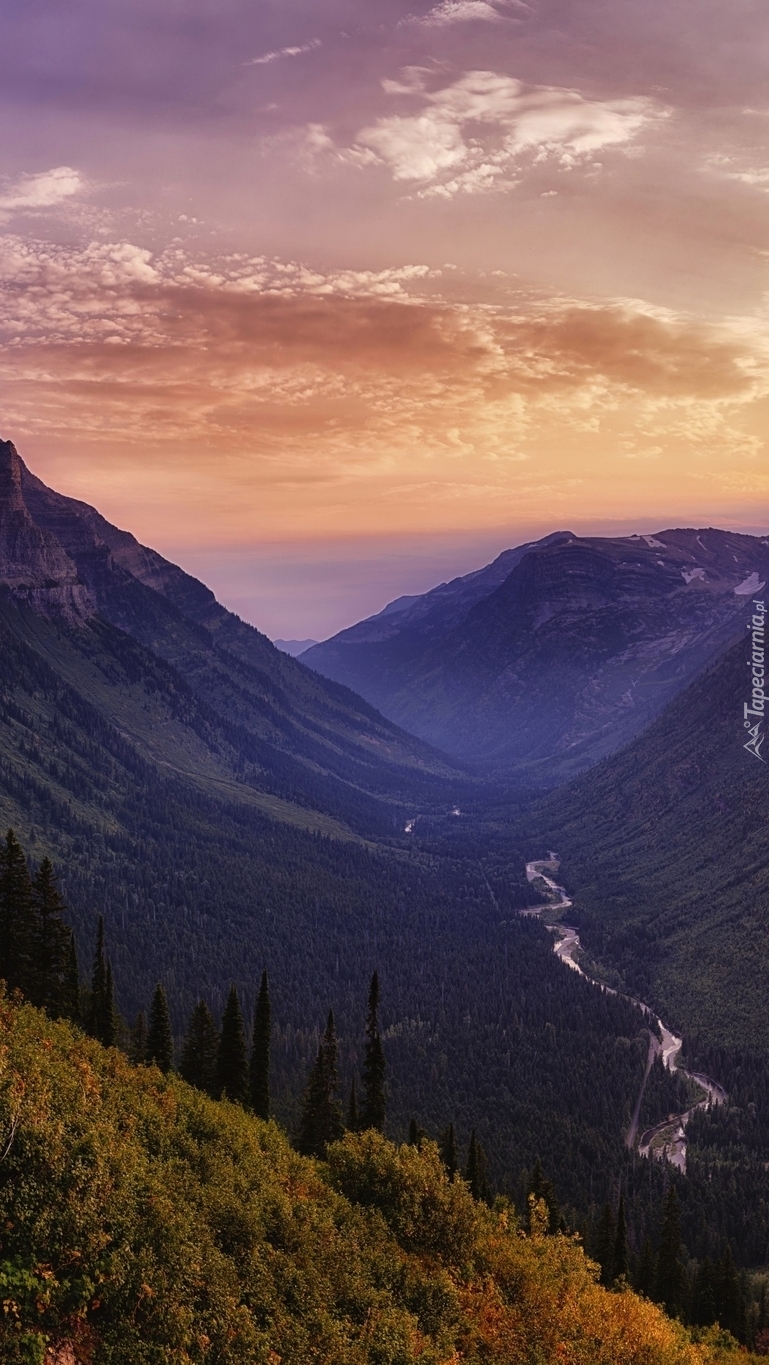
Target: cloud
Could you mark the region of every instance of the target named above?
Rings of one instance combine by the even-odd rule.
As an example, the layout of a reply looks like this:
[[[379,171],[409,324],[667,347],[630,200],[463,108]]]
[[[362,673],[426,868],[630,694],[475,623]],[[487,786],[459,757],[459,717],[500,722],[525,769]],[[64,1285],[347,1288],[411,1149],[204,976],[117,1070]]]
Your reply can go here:
[[[420,21],[422,25],[430,27],[440,27],[456,23],[476,21],[487,22],[499,22],[508,16],[485,0],[442,0],[442,2],[429,11]]]
[[[665,112],[647,99],[590,100],[573,90],[545,86],[526,91],[517,79],[487,71],[471,71],[450,85],[433,92],[425,91],[422,74],[411,72],[408,84],[385,83],[387,92],[421,99],[422,108],[413,114],[387,116],[360,131],[352,155],[373,157],[389,169],[395,181],[419,183],[421,194],[449,197],[461,192],[472,193],[514,183],[523,165],[551,163],[566,171],[582,164],[593,164],[597,153],[627,148],[645,127]]]
[[[0,192],[0,216],[5,219],[11,212],[28,209],[37,210],[54,207],[77,194],[84,188],[85,182],[80,172],[68,166],[60,166],[44,172],[33,174],[24,174]]]
[[[157,253],[127,240],[70,247],[7,235],[0,237],[0,356],[5,431],[37,450],[68,449],[92,482],[76,491],[95,500],[115,494],[113,468],[125,468],[123,495],[157,511],[157,519],[195,516],[203,539],[218,516],[224,533],[276,535],[276,528],[317,527],[316,509],[329,505],[325,529],[410,517],[421,526],[462,517],[472,505],[480,518],[504,518],[505,497],[527,498],[522,472],[537,462],[537,483],[567,490],[574,470],[601,507],[622,454],[662,450],[661,459],[713,461],[713,489],[728,463],[753,458],[760,447],[748,424],[758,398],[769,391],[769,341],[751,320],[717,328],[628,299],[601,305],[524,293],[482,306],[454,303],[441,296],[442,276],[417,263],[379,270],[320,270],[304,263],[236,253],[217,257],[191,254],[176,243]],[[622,469],[640,468],[646,461],[622,459]],[[559,520],[570,506],[547,503]]]
[[[268,64],[285,57],[295,57],[313,51],[321,46],[321,40],[316,38],[298,46],[288,46],[281,49],[268,52],[247,62],[246,65],[251,66]]]

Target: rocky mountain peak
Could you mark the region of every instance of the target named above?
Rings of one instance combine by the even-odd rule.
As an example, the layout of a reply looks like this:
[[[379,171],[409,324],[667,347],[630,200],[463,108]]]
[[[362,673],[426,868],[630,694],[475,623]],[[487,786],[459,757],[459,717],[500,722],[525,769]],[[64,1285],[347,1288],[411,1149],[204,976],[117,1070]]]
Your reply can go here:
[[[81,620],[93,614],[94,604],[87,587],[81,582],[76,565],[53,534],[37,524],[27,504],[24,493],[25,466],[12,442],[0,440],[0,584],[11,590],[14,597],[25,600],[38,612],[72,621]]]

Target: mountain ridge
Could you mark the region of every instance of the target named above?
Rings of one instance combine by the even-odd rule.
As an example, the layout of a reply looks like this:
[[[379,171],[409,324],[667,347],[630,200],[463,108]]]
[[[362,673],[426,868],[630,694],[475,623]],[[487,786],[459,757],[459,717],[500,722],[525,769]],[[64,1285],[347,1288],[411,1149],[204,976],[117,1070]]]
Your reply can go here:
[[[769,578],[769,539],[710,529],[682,528],[646,536],[591,538],[560,532],[502,555],[486,569],[438,588],[394,611],[393,605],[301,655],[313,668],[353,687],[395,721],[464,762],[547,786],[568,779],[629,740],[740,634],[746,595]]]

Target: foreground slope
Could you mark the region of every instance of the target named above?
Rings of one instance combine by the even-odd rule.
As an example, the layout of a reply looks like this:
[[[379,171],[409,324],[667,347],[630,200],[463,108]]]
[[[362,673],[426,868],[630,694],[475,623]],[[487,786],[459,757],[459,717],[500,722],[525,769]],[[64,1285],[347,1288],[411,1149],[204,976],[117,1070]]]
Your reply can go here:
[[[123,1058],[29,1008],[0,1003],[0,1121],[3,1137],[0,1195],[2,1234],[0,1346],[4,1362],[89,1362],[99,1365],[250,1365],[282,1361],[286,1365],[431,1365],[458,1360],[493,1365],[713,1365],[739,1358],[716,1330],[699,1346],[656,1308],[628,1292],[611,1295],[596,1284],[594,1269],[571,1238],[545,1236],[536,1217],[532,1234],[521,1236],[511,1209],[492,1212],[474,1202],[462,1181],[449,1182],[434,1148],[395,1148],[372,1132],[331,1147],[327,1166],[294,1155],[280,1131],[227,1104],[217,1104],[152,1068],[131,1068]]]
[[[515,769],[545,786],[569,777],[630,740],[705,666],[742,632],[746,601],[769,577],[769,539],[711,529],[673,529],[650,536],[582,538],[563,532],[506,553],[484,570],[441,586],[419,598],[398,600],[379,614],[310,649],[302,659],[323,674],[353,687],[393,720],[463,760],[508,773]]]
[[[5,611],[5,624],[47,660],[106,717],[119,717],[126,739],[154,762],[168,765],[213,794],[225,783],[253,802],[256,792],[280,799],[268,803],[274,816],[300,819],[285,803],[380,833],[399,827],[402,802],[456,799],[457,774],[440,756],[392,725],[354,694],[322,679],[274,648],[269,640],[221,606],[205,586],[107,522],[91,507],[53,492],[31,474],[10,442],[0,442],[0,583],[17,614]],[[145,705],[122,705],[126,679],[114,673],[116,667],[131,672],[131,684],[154,699]],[[144,648],[129,648],[126,635]]]
[[[769,766],[747,750],[742,708],[749,695],[748,643],[742,640],[667,708],[643,736],[569,787],[549,797],[538,813],[540,835],[563,855],[562,874],[579,904],[582,939],[594,955],[622,970],[628,982],[689,1035],[696,1032],[711,1043],[769,1050]]]

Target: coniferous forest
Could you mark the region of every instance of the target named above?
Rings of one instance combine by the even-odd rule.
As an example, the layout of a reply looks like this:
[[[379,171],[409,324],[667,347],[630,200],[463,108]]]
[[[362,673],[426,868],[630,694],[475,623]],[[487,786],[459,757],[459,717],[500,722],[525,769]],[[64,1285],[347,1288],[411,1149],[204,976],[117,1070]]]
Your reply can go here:
[[[307,1024],[289,1039],[265,969],[245,1009],[238,987],[232,983],[219,1016],[200,998],[176,1038],[164,983],[148,984],[146,1007],[127,1021],[118,1009],[115,977],[104,915],[98,915],[90,962],[82,973],[55,871],[48,857],[33,871],[13,830],[8,830],[0,858],[0,908],[5,982],[11,994],[79,1027],[104,1047],[117,1047],[134,1067],[174,1072],[211,1099],[231,1103],[262,1119],[282,1118],[299,1154],[324,1160],[347,1133],[385,1132],[419,1150],[435,1141],[447,1180],[463,1179],[473,1199],[491,1207],[501,1198],[524,1210],[542,1200],[551,1235],[576,1233],[600,1269],[600,1282],[609,1289],[628,1285],[696,1329],[719,1323],[739,1342],[760,1346],[769,1333],[764,1279],[754,1273],[764,1262],[769,1229],[763,1189],[765,1116],[753,1099],[757,1061],[744,1056],[731,1079],[731,1103],[700,1114],[691,1123],[687,1174],[628,1152],[621,1143],[631,1101],[643,1074],[647,1040],[639,1013],[620,997],[605,994],[558,963],[543,927],[529,918],[506,923],[496,949],[516,959],[493,1003],[497,1015],[476,1009],[458,1022],[472,1027],[473,1047],[462,1046],[462,1031],[445,1008],[434,1028],[418,1009],[407,1027],[388,1024],[377,969],[358,1003],[359,1031],[339,1034],[332,1007],[319,1030]],[[657,1059],[645,1089],[640,1122],[646,1127],[687,1102],[685,1082],[666,1071]],[[727,1055],[709,1055],[706,1061],[721,1075],[730,1066]],[[495,1034],[508,1044],[498,1057],[492,1047]],[[513,981],[518,994],[505,999]]]

